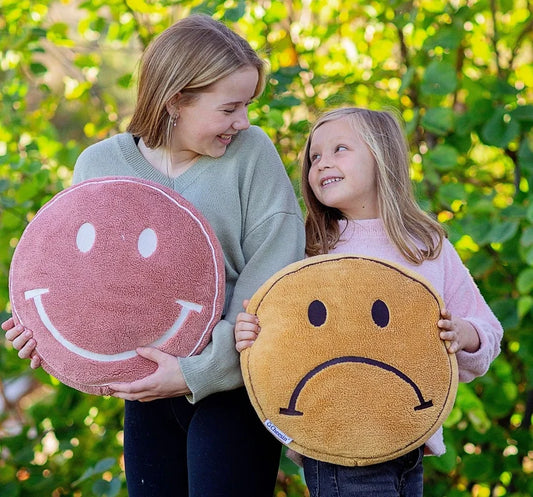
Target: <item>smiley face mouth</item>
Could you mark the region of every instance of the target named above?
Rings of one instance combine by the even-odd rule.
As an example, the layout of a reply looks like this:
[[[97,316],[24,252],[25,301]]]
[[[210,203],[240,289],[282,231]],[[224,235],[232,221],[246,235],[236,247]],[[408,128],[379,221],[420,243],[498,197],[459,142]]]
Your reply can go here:
[[[345,356],[331,359],[320,364],[307,373],[300,381],[293,391],[287,408],[281,407],[278,413],[290,416],[301,416],[305,413],[296,409],[296,404],[299,396],[308,381],[320,372],[332,366],[344,363],[361,363],[380,368],[392,373],[399,377],[403,381],[407,383],[413,390],[420,404],[414,407],[415,411],[426,409],[433,406],[432,399],[425,400],[420,389],[412,379],[396,368],[386,363],[376,360],[360,356]]]
[[[42,323],[45,327],[62,346],[74,353],[84,358],[100,362],[112,362],[130,359],[138,355],[136,351],[132,350],[113,354],[106,354],[90,351],[82,348],[74,344],[65,338],[56,328],[51,321],[44,307],[41,297],[44,294],[49,293],[49,289],[45,288],[39,288],[24,292],[25,300],[33,300]],[[166,330],[160,338],[144,346],[153,347],[157,347],[163,344],[178,332],[191,312],[195,312],[200,313],[204,307],[198,304],[178,299],[175,302],[181,305],[182,309],[178,317],[174,322],[171,327]]]

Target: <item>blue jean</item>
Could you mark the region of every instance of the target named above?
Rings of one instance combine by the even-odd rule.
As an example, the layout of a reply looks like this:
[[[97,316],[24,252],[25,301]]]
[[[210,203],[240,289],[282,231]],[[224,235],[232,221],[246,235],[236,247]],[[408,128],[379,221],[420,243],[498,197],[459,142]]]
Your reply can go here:
[[[273,497],[282,445],[264,428],[252,407],[243,387],[233,391],[214,394],[193,405],[182,397],[142,403],[126,401],[124,429],[125,433],[124,445],[126,477],[129,497]]]
[[[311,497],[421,497],[423,493],[423,446],[407,454],[396,459],[382,463],[365,466],[347,467],[314,460],[315,459],[304,458],[304,472],[306,481]]]

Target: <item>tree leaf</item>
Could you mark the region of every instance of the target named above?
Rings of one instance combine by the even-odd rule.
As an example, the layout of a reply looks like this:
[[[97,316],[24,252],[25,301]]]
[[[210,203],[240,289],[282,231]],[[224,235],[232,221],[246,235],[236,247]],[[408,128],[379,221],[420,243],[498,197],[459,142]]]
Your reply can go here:
[[[463,472],[466,477],[472,480],[479,481],[490,481],[495,473],[494,470],[494,457],[490,454],[483,453],[479,454],[467,454],[463,456]]]
[[[457,164],[459,157],[459,155],[454,147],[447,145],[439,145],[428,152],[424,157],[424,163],[430,164],[440,171],[447,171],[453,169]]]
[[[523,230],[520,240],[521,245],[525,247],[529,247],[529,246],[533,245],[533,226],[529,226]]]
[[[519,273],[517,280],[517,288],[521,294],[529,294],[533,289],[533,268],[527,268]]]
[[[488,236],[491,243],[502,243],[506,241],[511,239],[516,233],[518,231],[519,223],[518,221],[503,221],[505,222],[497,223],[493,224]]]
[[[457,87],[457,76],[454,67],[450,64],[444,62],[434,61],[427,66],[423,76],[421,88],[424,93],[436,95],[445,95],[454,92]]]
[[[438,135],[445,135],[454,129],[455,114],[452,109],[439,107],[440,108],[428,108],[421,120],[421,124],[429,131]]]
[[[508,146],[510,142],[516,138],[520,131],[520,126],[518,120],[512,118],[510,114],[502,107],[497,107],[491,117],[482,128],[481,135],[482,138],[486,144],[504,148]]]
[[[521,168],[523,168],[529,172],[533,172],[533,143],[531,144],[529,143],[527,138],[521,142],[518,154],[518,162]]]
[[[511,117],[520,121],[524,121],[529,123],[533,123],[533,105],[521,105],[516,108],[510,113]]]

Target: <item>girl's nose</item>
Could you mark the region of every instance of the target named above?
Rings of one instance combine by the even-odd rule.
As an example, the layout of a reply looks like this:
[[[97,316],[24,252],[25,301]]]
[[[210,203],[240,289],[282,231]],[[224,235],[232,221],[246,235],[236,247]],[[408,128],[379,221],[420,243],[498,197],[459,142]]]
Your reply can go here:
[[[250,124],[248,116],[247,109],[245,108],[238,112],[236,119],[233,124],[232,127],[236,130],[244,130],[249,128]]]

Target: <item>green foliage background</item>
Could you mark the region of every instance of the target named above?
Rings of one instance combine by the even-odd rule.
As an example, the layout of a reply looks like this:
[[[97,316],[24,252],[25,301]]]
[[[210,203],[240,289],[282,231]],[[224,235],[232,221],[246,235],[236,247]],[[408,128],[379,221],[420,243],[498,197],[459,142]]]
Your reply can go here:
[[[506,330],[501,353],[486,376],[460,386],[455,407],[445,425],[446,456],[425,459],[426,496],[533,496],[533,451],[531,421],[533,396],[533,192],[533,6],[529,0],[363,0],[296,1],[186,0],[181,2],[160,0],[2,0],[0,20],[0,320],[10,315],[7,286],[10,260],[20,234],[33,214],[58,191],[69,185],[75,158],[87,145],[126,128],[134,99],[136,62],[143,47],[169,24],[195,10],[211,14],[242,34],[270,62],[271,76],[267,91],[250,109],[251,120],[269,132],[298,190],[298,157],[309,125],[321,111],[343,105],[398,108],[407,125],[413,156],[413,178],[421,204],[436,214]],[[33,373],[8,345],[0,347],[0,493],[2,497],[31,496],[126,496],[122,455],[122,402],[81,394],[58,383],[41,370]],[[284,457],[278,481],[277,496],[303,496],[306,492],[298,469]]]

